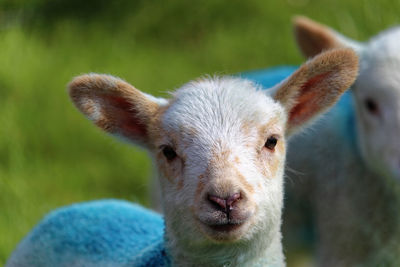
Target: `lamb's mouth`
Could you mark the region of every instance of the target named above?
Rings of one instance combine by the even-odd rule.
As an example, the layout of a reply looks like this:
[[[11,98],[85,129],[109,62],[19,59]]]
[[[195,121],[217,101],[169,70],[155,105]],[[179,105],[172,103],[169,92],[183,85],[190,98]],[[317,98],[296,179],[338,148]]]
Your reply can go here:
[[[207,226],[213,230],[213,231],[220,232],[232,232],[240,228],[243,224],[244,223],[233,223],[229,222],[225,224],[221,224],[209,225]]]
[[[197,220],[201,226],[202,231],[209,237],[216,240],[223,241],[230,241],[237,240],[246,230],[246,225],[248,225],[247,220],[234,221],[228,220],[211,221],[207,221]]]
[[[239,210],[235,210],[234,212],[227,214],[223,212],[219,211],[201,213],[196,214],[195,218],[200,227],[201,231],[207,236],[212,239],[219,241],[233,241],[239,239],[244,234],[245,234],[248,228],[251,224],[252,212],[248,211],[244,212],[240,212]]]

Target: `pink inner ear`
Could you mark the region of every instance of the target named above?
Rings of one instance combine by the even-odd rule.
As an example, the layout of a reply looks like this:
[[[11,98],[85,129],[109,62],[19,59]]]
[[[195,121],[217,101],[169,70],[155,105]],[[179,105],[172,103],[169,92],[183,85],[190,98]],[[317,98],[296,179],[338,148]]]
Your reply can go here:
[[[125,137],[138,138],[144,138],[147,134],[147,129],[145,124],[138,117],[138,110],[130,103],[124,98],[115,96],[107,95],[105,98],[108,105],[109,111],[111,115],[112,124],[114,125],[114,131],[122,133]]]
[[[296,125],[301,123],[311,118],[320,108],[323,103],[322,98],[324,95],[320,89],[321,85],[321,81],[326,81],[326,77],[331,73],[327,72],[315,76],[310,79],[305,83],[301,87],[299,91],[299,96],[296,105],[291,109],[289,117],[289,124]]]

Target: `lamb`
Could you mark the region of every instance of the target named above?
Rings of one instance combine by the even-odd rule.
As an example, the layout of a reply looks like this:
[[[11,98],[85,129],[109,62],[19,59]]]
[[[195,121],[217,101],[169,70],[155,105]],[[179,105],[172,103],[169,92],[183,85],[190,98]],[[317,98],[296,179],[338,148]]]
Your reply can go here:
[[[400,45],[400,27],[393,28],[381,33],[366,43],[360,43],[349,39],[324,26],[303,17],[295,19],[295,32],[299,46],[306,56],[312,56],[324,50],[341,47],[352,47],[360,56],[360,73],[355,83],[339,102],[311,131],[293,138],[288,153],[288,169],[287,174],[293,182],[292,186],[287,186],[290,201],[284,216],[284,224],[293,222],[293,213],[300,207],[299,203],[306,203],[305,207],[310,208],[314,216],[316,236],[316,253],[318,265],[323,266],[400,266],[400,183],[400,145],[399,141],[400,119],[400,56],[398,49]],[[286,225],[282,229],[300,226]]]
[[[304,64],[289,78],[267,91],[250,81],[235,77],[209,77],[190,82],[175,92],[170,100],[154,97],[138,90],[124,81],[108,75],[90,74],[75,78],[69,86],[70,97],[78,109],[103,130],[111,134],[147,148],[158,168],[165,222],[159,215],[133,204],[119,201],[107,200],[74,205],[57,210],[44,218],[20,244],[10,257],[6,267],[25,266],[169,266],[285,266],[281,242],[281,217],[283,197],[283,180],[286,145],[286,139],[332,106],[340,96],[355,80],[358,69],[358,58],[351,49],[338,49],[321,54]]]

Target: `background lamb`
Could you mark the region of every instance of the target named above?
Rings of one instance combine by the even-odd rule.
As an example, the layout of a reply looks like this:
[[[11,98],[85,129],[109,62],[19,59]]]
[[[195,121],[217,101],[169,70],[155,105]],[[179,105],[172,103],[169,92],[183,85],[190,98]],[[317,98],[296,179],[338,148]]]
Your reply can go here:
[[[165,242],[156,250],[159,254],[165,248],[165,255],[169,255],[173,264],[180,266],[200,265],[211,266],[284,266],[284,257],[282,252],[280,227],[283,196],[283,178],[286,143],[285,139],[305,124],[334,104],[346,88],[356,79],[358,59],[351,49],[341,49],[323,54],[306,63],[287,80],[266,92],[247,80],[229,77],[200,79],[185,85],[174,93],[171,100],[155,98],[139,91],[125,82],[111,76],[94,74],[78,77],[70,85],[71,97],[78,109],[102,129],[116,136],[122,137],[147,148],[158,166],[165,216]],[[124,266],[137,263],[137,256],[124,253],[131,250],[147,256],[162,235],[161,218],[136,206],[124,203],[106,201],[72,206],[59,210],[45,218],[21,243],[11,257],[7,266]],[[135,239],[151,237],[150,248],[138,249]],[[135,228],[126,227],[126,218],[135,212],[137,221],[132,217],[132,224]],[[147,218],[154,218],[153,231],[148,231]],[[87,245],[76,247],[76,240],[83,235],[87,237],[81,241]],[[64,227],[66,217],[73,219]],[[41,242],[36,241],[44,237],[48,239]]]
[[[360,73],[350,92],[343,96],[341,100],[313,130],[292,140],[288,156],[288,175],[294,182],[288,186],[290,200],[284,218],[284,222],[297,222],[292,214],[306,214],[304,207],[310,207],[315,216],[317,236],[316,250],[319,266],[400,266],[400,238],[400,143],[399,139],[400,125],[400,27],[393,28],[383,32],[365,43],[353,41],[324,26],[305,18],[297,18],[295,22],[295,31],[298,43],[304,54],[309,57],[327,49],[341,47],[351,47],[356,50],[360,57]]]

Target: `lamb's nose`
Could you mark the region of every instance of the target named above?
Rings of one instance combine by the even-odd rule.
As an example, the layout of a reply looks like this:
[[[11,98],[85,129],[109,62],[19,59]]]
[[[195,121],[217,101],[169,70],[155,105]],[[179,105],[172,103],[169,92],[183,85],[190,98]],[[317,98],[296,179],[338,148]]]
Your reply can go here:
[[[208,195],[208,199],[213,206],[224,212],[227,213],[232,210],[236,203],[240,200],[241,196],[241,194],[239,193],[234,193],[234,194],[227,198],[223,198],[213,195]]]

